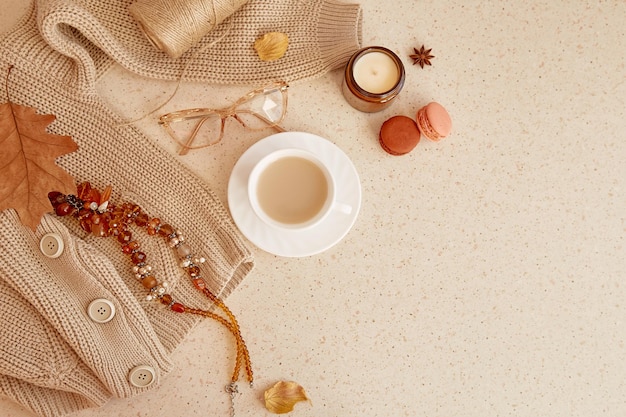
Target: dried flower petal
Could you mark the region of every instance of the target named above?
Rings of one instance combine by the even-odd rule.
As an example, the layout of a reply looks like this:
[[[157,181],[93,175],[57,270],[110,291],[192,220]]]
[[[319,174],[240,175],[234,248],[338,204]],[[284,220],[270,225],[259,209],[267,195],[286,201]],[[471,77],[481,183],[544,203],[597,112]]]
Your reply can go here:
[[[271,388],[265,391],[265,400],[266,408],[271,412],[277,414],[284,414],[292,411],[296,403],[309,400],[305,392],[304,388],[297,383],[292,381],[279,381]]]
[[[281,58],[287,52],[289,40],[287,35],[281,32],[269,32],[258,38],[254,43],[254,47],[260,59],[264,61],[273,61]]]

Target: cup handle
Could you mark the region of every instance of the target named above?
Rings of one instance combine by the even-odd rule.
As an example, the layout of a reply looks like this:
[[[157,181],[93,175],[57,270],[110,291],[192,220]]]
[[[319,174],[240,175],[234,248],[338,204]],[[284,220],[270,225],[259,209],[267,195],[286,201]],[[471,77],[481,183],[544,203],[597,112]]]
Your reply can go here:
[[[334,201],[332,206],[332,210],[338,211],[344,214],[348,215],[352,213],[352,206],[348,205],[348,204],[337,201]]]

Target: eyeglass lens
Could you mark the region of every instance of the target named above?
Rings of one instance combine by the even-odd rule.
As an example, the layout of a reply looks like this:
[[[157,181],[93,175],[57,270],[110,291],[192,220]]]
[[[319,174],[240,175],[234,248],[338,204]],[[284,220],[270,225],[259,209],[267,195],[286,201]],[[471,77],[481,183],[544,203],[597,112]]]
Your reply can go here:
[[[237,107],[236,112],[246,127],[253,129],[262,129],[268,127],[268,125],[280,123],[285,111],[284,106],[284,98],[283,94],[279,88],[266,89],[262,94],[257,94],[249,100],[243,103]]]
[[[170,124],[170,128],[182,144],[194,148],[209,146],[219,142],[223,127],[222,117],[235,116],[247,128],[255,130],[264,129],[280,122],[285,115],[285,96],[279,87],[269,88],[245,101],[232,110],[234,114],[222,114],[217,112],[206,113],[201,116],[192,116],[174,123]],[[189,139],[195,134],[195,138]]]

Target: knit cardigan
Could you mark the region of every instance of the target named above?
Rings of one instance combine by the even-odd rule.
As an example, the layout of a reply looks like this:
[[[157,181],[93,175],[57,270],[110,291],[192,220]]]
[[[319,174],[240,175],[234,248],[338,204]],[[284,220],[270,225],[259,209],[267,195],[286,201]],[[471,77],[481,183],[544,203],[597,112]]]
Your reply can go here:
[[[186,73],[188,78],[210,82],[253,84],[260,80],[281,78],[290,81],[317,76],[344,64],[350,54],[360,46],[360,7],[326,0],[280,0],[272,1],[252,0],[225,22],[230,30],[223,40],[229,45],[247,45],[224,55],[212,48],[194,55],[195,49],[176,62],[153,48],[128,17],[126,0],[38,0],[14,30],[0,38],[0,73],[5,74],[13,64],[5,100],[35,108],[40,114],[54,114],[57,118],[48,128],[49,133],[72,136],[80,149],[57,159],[57,164],[79,181],[90,181],[95,187],[114,186],[113,201],[130,201],[181,230],[196,253],[207,259],[202,272],[211,290],[222,298],[228,296],[254,267],[253,257],[223,206],[207,184],[104,105],[94,88],[99,76],[114,62],[145,76],[176,79],[180,75],[185,56],[194,58]],[[134,277],[128,260],[115,240],[95,237],[82,230],[71,216],[60,218],[47,213],[35,231],[23,226],[13,208],[0,213],[0,392],[41,416],[58,416],[106,403],[112,397],[127,398],[156,387],[172,368],[171,354],[198,320],[196,316],[174,313],[158,303],[147,301],[143,287]],[[210,308],[208,301],[189,282],[170,248],[161,241],[136,232],[158,277],[167,277],[172,295],[187,305],[199,308]],[[263,64],[248,50],[250,39],[270,29],[292,34],[296,44],[281,64]],[[86,312],[90,303],[100,298],[112,301],[117,314],[107,323],[95,323]],[[129,372],[139,364],[154,368],[156,383],[142,389],[129,383]],[[53,232],[64,242],[64,250],[58,258],[45,257],[40,248],[40,238]],[[0,161],[9,157],[8,151],[2,148]]]

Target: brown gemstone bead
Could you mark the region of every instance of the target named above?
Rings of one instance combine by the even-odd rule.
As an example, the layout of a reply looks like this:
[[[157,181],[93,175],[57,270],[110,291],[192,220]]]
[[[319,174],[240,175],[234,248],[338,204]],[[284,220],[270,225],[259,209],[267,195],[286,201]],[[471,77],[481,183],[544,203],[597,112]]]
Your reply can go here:
[[[171,225],[167,224],[162,224],[164,225],[161,225],[158,231],[159,235],[164,236],[162,237],[167,237],[173,234],[174,233],[174,229]]]
[[[171,295],[169,294],[164,294],[161,298],[161,303],[166,304],[164,305],[169,305],[171,304],[173,300]]]
[[[185,311],[185,306],[179,303],[175,303],[171,305],[171,310],[180,313],[184,313]]]
[[[120,218],[120,219],[124,217],[124,212],[122,208],[118,206],[115,206],[109,205],[109,210],[112,214],[112,216],[116,218]]]
[[[104,221],[106,221],[108,223],[110,222],[112,217],[111,214],[107,211],[106,211],[101,214],[101,215]]]
[[[115,206],[111,207],[109,204],[109,210],[113,219],[117,222],[121,223],[125,221],[125,215],[124,211],[121,207],[117,206]]]
[[[57,191],[53,191],[48,193],[48,198],[53,206],[54,207],[55,207],[59,204],[65,201],[65,195]]]
[[[201,278],[195,278],[197,279],[193,279],[192,281],[194,285],[198,290],[203,291],[206,287],[206,282]]]
[[[142,279],[142,284],[144,287],[145,288],[149,290],[157,286],[158,283],[155,277],[150,275],[151,276],[146,276],[146,277]]]
[[[109,225],[109,234],[116,237],[116,239],[123,230],[124,232],[124,230],[118,223],[110,222]]]
[[[122,245],[122,249],[123,253],[128,254],[130,254],[137,250],[140,246],[138,242],[136,241],[132,241],[127,244],[123,246]]]
[[[83,230],[84,230],[89,233],[93,232],[92,231],[92,227],[91,216],[93,214],[91,210],[84,208],[82,208],[77,214],[77,216],[79,220],[79,224]]]
[[[110,223],[110,227],[117,229],[118,232],[115,235],[117,236],[122,230],[126,230],[126,224],[125,224],[123,216],[120,215],[119,210],[118,212],[114,206],[111,211],[107,212],[109,214],[110,218],[109,223]]]
[[[120,230],[117,236],[117,239],[120,243],[125,244],[129,243],[132,239],[132,234],[131,232],[126,230],[122,230],[121,232]]]
[[[99,205],[101,205],[110,200],[112,191],[112,186],[110,185],[108,185],[103,191],[100,196],[99,201]]]
[[[139,212],[134,219],[135,222],[138,226],[143,227],[147,224],[149,220],[149,216],[147,214],[143,212]]]
[[[92,202],[94,202],[99,205],[100,197],[100,193],[97,189],[93,188],[92,188],[90,193],[89,194],[84,200],[86,204],[88,204]]]
[[[93,213],[92,211],[86,208],[81,208],[76,216],[80,219],[90,219]]]
[[[199,267],[195,266],[192,266],[188,268],[187,271],[190,277],[194,278],[199,276],[201,272]]]
[[[147,257],[145,253],[140,251],[138,251],[131,254],[131,261],[136,265],[143,263],[144,263]]]
[[[59,216],[66,216],[72,214],[75,210],[75,208],[68,203],[66,202],[62,202],[55,207],[55,213]]]
[[[92,225],[89,219],[90,218],[84,218],[80,220],[79,219],[79,224],[83,230],[84,230],[89,233],[93,232],[92,231]]]
[[[101,216],[98,223],[97,224],[93,224],[93,220],[92,218],[91,232],[93,235],[101,237],[106,237],[111,235],[111,230],[109,227],[109,223],[105,216]]]
[[[85,200],[89,195],[91,191],[91,184],[88,182],[82,182],[84,183],[80,183],[77,187],[77,195],[81,200]]]
[[[132,222],[137,214],[139,213],[140,209],[138,206],[129,203],[125,203],[121,205],[121,207],[117,210],[121,211],[124,222],[128,224]]]
[[[93,188],[89,182],[85,182],[78,185],[77,190],[77,197],[85,202],[86,207],[92,202],[99,203],[100,197],[100,192],[95,188]]]
[[[154,219],[149,220],[147,226],[147,233],[150,235],[155,235],[160,225],[160,219],[156,218],[152,218]]]
[[[63,195],[61,192],[55,191],[50,191],[48,194],[48,198],[51,200],[55,200],[57,197]]]
[[[94,225],[100,224],[102,220],[102,216],[101,215],[97,213],[93,213],[91,217],[91,223]]]
[[[123,211],[119,207],[112,204],[109,204],[107,207],[108,212],[111,214],[111,218],[120,221],[124,218],[124,214]]]
[[[108,224],[105,222],[101,222],[94,224],[92,222],[92,228],[91,232],[94,236],[103,237],[108,236]]]

